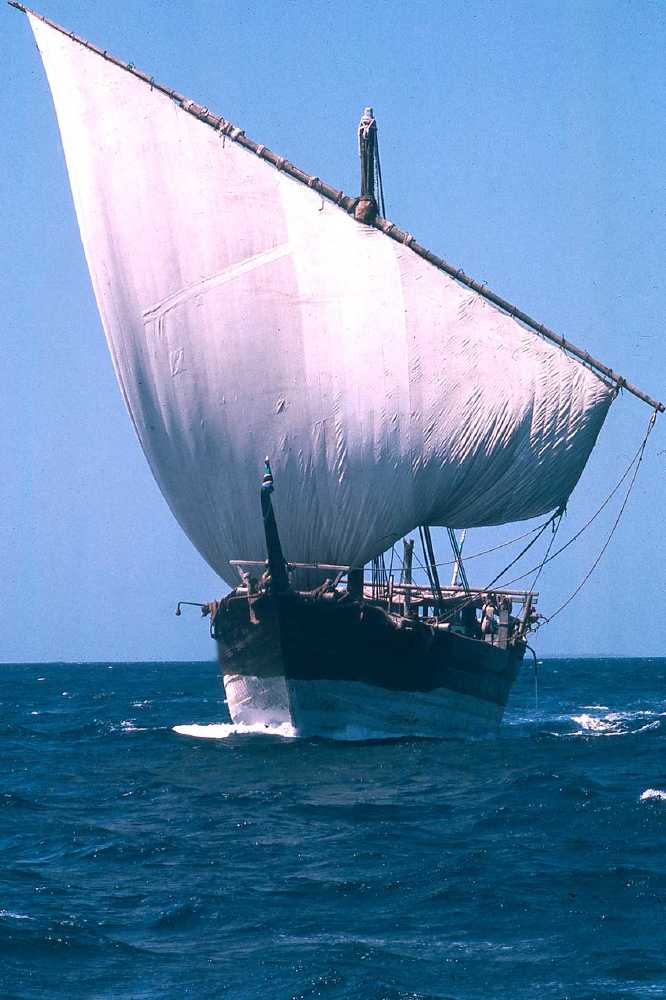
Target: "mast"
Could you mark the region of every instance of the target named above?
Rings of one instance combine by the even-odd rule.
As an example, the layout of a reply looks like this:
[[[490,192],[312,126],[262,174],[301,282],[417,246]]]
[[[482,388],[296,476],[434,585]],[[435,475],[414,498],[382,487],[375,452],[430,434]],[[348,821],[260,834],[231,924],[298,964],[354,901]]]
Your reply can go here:
[[[143,81],[147,86],[168,96],[184,111],[213,128],[219,134],[246,149],[321,195],[361,221],[379,230],[464,286],[469,288],[532,331],[556,345],[619,389],[624,389],[659,412],[664,412],[665,405],[637,387],[611,368],[509,302],[417,242],[413,236],[385,218],[373,213],[370,199],[352,198],[313,175],[307,173],[263,145],[247,137],[242,129],[174,90],[156,81],[148,74],[116,58],[97,46],[27,7],[16,0],[8,0],[10,6],[37,19],[111,63]],[[379,166],[375,124],[375,166]],[[368,219],[362,217],[367,210]]]
[[[465,590],[469,589],[468,581],[462,560],[462,550],[466,535],[466,528],[462,532],[460,542],[458,542],[454,530],[449,528],[448,533],[454,555],[454,562],[451,581],[451,587],[457,586],[459,576],[461,577]]]
[[[400,584],[411,586],[412,582],[412,571],[414,543],[413,539],[403,539],[403,564],[400,579]],[[404,591],[403,604],[403,614],[408,617],[410,613],[410,592],[408,588]]]
[[[377,143],[377,127],[372,108],[366,107],[363,112],[358,128],[359,150],[361,169],[361,196],[375,200],[375,155]]]
[[[358,139],[361,175],[361,186],[360,197],[354,211],[354,215],[357,221],[367,224],[372,224],[381,209],[382,216],[385,215],[385,208],[378,143],[377,126],[372,107],[365,107],[358,128]]]
[[[436,596],[438,604],[438,610],[441,610],[442,604],[442,595],[437,566],[434,551],[430,529],[428,525],[419,527],[420,535],[425,567],[429,580],[432,592]]]

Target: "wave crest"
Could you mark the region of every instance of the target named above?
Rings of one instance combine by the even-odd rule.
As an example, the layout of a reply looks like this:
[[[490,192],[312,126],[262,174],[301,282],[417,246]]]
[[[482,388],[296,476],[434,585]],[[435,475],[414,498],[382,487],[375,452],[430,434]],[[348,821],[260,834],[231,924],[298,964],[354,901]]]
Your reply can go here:
[[[666,801],[666,791],[651,788],[647,788],[640,796],[640,801],[655,800]]]

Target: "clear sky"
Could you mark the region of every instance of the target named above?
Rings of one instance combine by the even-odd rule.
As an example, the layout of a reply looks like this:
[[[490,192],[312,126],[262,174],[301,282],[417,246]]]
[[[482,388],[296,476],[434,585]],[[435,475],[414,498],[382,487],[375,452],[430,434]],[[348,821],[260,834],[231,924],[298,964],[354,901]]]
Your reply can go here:
[[[39,11],[239,124],[253,138],[351,194],[358,190],[355,128],[363,105],[371,103],[378,118],[388,216],[424,243],[660,398],[666,397],[663,303],[666,247],[666,5],[662,2],[382,2],[182,2],[43,0]],[[220,593],[221,584],[176,525],[148,470],[117,389],[84,261],[50,94],[26,18],[9,8],[0,11],[1,79],[5,122],[0,150],[2,286],[0,537],[0,661],[211,658],[213,650],[196,612],[178,619],[172,614],[177,599],[205,600]],[[539,654],[666,655],[663,615],[666,580],[666,416],[654,432],[638,482],[611,548],[579,597],[537,638]],[[615,403],[590,464],[570,502],[560,538],[568,539],[614,485],[641,440],[650,411],[626,395]],[[617,502],[539,580],[544,613],[561,603],[591,564],[615,517]],[[470,553],[524,529],[514,526],[501,532],[472,531],[465,545]],[[481,561],[467,570],[476,583],[488,582],[495,564]]]

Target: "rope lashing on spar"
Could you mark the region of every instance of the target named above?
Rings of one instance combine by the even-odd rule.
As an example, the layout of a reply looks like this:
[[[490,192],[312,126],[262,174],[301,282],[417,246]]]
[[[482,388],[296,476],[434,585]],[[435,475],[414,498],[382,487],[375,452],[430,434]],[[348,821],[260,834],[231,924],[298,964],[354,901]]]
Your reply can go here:
[[[526,648],[531,654],[533,658],[534,691],[535,699],[535,711],[538,711],[539,703],[538,678],[538,663],[537,656],[533,648],[528,644],[526,644]]]

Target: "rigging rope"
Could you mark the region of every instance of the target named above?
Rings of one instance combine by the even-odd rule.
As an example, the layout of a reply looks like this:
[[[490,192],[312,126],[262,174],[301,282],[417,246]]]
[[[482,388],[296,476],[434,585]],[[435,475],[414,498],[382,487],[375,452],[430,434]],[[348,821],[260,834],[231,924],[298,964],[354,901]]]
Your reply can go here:
[[[527,552],[538,540],[549,525],[554,525],[552,535],[543,558],[540,562],[521,574],[502,584],[505,588],[532,574],[537,573],[529,590],[533,590],[545,566],[554,560],[580,537],[602,512],[633,470],[632,476],[619,512],[607,539],[589,571],[568,599],[549,617],[544,619],[544,624],[552,621],[577,595],[593,573],[610,543],[624,511],[636,480],[648,440],[656,421],[657,411],[653,410],[642,442],[618,481],[595,512],[567,542],[551,554],[551,550],[557,536],[565,510],[562,506],[541,525],[510,540],[465,558],[470,559],[496,551],[530,535],[535,535],[510,563],[501,570],[481,592],[489,592],[497,583]],[[427,547],[424,529],[419,525],[420,538],[426,565],[420,560],[415,550],[414,556],[420,568],[428,578],[432,592],[441,596],[438,577],[436,584],[434,575],[438,566],[449,565],[456,561],[435,564],[432,549],[432,541]],[[477,599],[474,595],[447,615],[441,617],[443,621],[449,620],[459,611]],[[426,530],[429,536],[429,529],[426,525]]]
[[[640,446],[622,475],[616,484],[596,511],[570,539],[543,562],[543,567],[552,561],[578,539],[596,519],[605,508],[631,472],[632,468],[636,465],[636,469],[630,485],[629,492],[633,484],[650,434],[656,420],[656,411],[654,411],[650,419],[646,433]],[[506,582],[502,586],[509,586],[523,579],[537,570],[540,566],[535,566]]]
[[[498,544],[492,547],[473,554],[466,554],[465,559],[467,561],[492,553],[517,542],[540,530],[541,525],[538,525],[533,528],[504,542]],[[456,560],[452,560],[439,562],[435,563],[436,567],[453,566]]]
[[[375,176],[377,189],[379,196],[379,205],[382,218],[386,218],[386,209],[385,205],[383,183],[380,160],[379,151],[378,138],[375,133]]]
[[[433,594],[435,593],[435,589],[432,574],[431,564],[428,558],[426,544],[422,526],[419,526],[419,537],[425,565],[423,567],[428,578],[430,588]]]
[[[589,579],[599,563],[609,545],[625,509],[634,486],[643,457],[647,441],[654,425],[657,416],[656,409],[652,415],[649,425],[637,456],[632,462],[636,465],[620,509],[604,544],[590,568],[574,591],[560,607],[551,615],[544,620],[549,623],[563,610],[571,603]]]
[[[436,595],[441,611],[442,601],[442,597],[438,573],[436,568],[431,535],[429,525],[419,526],[420,539],[428,577],[432,593]]]
[[[415,550],[413,554],[414,558],[418,564],[419,569],[427,575],[427,571],[426,568]]]
[[[481,593],[486,593],[490,592],[499,579],[533,546],[549,525],[553,523],[558,516],[561,518],[564,509],[560,508],[544,522],[535,536],[508,565],[495,576],[485,588],[482,588]],[[476,594],[461,605],[442,619],[447,622],[459,611],[478,599]]]
[[[454,561],[455,569],[454,573],[453,584],[456,584],[458,575],[459,575],[465,591],[469,594],[470,589],[468,579],[462,559],[462,553],[461,546],[458,542],[454,529],[447,528],[448,537],[455,557]]]
[[[390,565],[388,575],[389,581],[393,573],[393,569],[395,552],[395,544],[393,544],[391,548],[391,554]]]
[[[561,525],[564,513],[564,510],[560,510],[557,524],[553,524],[553,529],[551,534],[551,538],[545,551],[544,556],[528,589],[530,592],[534,592],[534,589],[543,569],[546,564]]]

